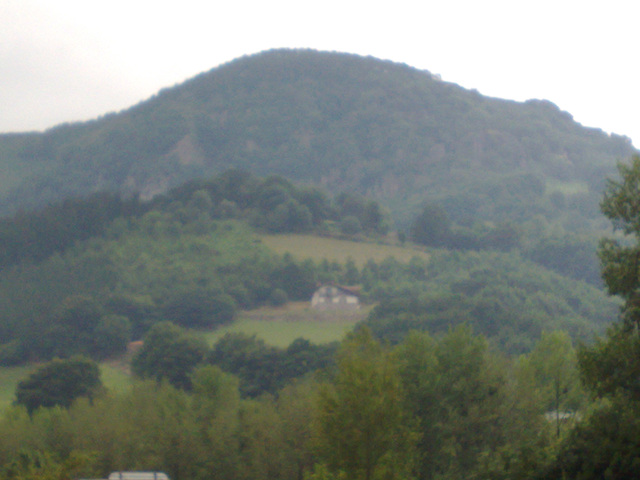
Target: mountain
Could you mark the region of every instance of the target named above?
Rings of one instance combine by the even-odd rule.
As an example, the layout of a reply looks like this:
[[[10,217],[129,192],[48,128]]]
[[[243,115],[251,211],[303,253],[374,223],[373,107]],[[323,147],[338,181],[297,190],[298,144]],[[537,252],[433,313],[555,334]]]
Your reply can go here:
[[[213,296],[249,308],[279,297],[304,298],[279,284],[287,268],[320,278],[334,266],[291,265],[287,259],[257,261],[247,225],[232,231],[220,221],[230,216],[267,230],[288,224],[292,232],[328,220],[333,232],[343,228],[350,216],[365,230],[387,231],[382,208],[353,194],[363,194],[386,206],[398,227],[406,229],[419,211],[448,217],[441,254],[433,255],[429,266],[388,262],[369,266],[359,274],[373,301],[416,298],[416,310],[429,314],[425,317],[398,310],[393,328],[416,328],[416,322],[434,329],[466,321],[510,351],[523,352],[542,331],[563,327],[582,339],[601,329],[616,309],[600,289],[593,241],[608,224],[597,208],[605,178],[615,173],[615,164],[636,152],[628,139],[585,128],[548,101],[513,102],[483,96],[406,65],[338,53],[280,50],[242,58],[195,77],[127,110],[85,123],[62,125],[42,133],[0,135],[0,213],[22,212],[0,222],[5,246],[0,271],[0,298],[4,307],[0,317],[0,358],[17,363],[32,355],[56,355],[58,344],[31,344],[65,319],[80,294],[98,303],[95,312],[131,317],[134,330],[142,332],[154,318],[183,317],[178,305],[196,306]],[[314,222],[315,213],[332,210],[330,201],[315,186],[335,192],[343,217],[327,215]],[[258,186],[255,203],[245,204],[249,186]],[[248,251],[228,254],[221,245],[234,247],[245,245]],[[52,202],[51,206],[30,215],[24,211]],[[95,324],[86,336],[85,348],[91,348]],[[84,201],[70,197],[105,191]],[[264,178],[243,184],[248,174]],[[221,181],[208,180],[222,172]]]
[[[234,166],[258,175],[278,174],[300,183],[318,185],[332,192],[349,191],[369,196],[387,205],[400,225],[406,225],[424,201],[441,204],[454,221],[467,226],[479,221],[525,221],[538,213],[550,223],[559,222],[566,228],[584,230],[598,217],[597,203],[605,177],[614,171],[615,162],[636,153],[628,139],[581,126],[547,100],[533,100],[522,103],[486,97],[442,80],[428,72],[391,62],[345,54],[300,50],[276,50],[237,59],[160,93],[128,110],[85,123],[62,125],[42,133],[0,135],[0,212],[5,213],[41,205],[68,196],[108,190],[150,198],[190,179],[211,176]]]

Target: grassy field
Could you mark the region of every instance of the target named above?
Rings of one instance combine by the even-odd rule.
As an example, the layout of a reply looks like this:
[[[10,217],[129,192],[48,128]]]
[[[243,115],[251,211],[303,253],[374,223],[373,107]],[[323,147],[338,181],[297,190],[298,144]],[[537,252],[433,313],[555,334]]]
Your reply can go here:
[[[576,182],[546,181],[546,189],[547,193],[556,192],[556,191],[562,193],[566,195],[571,195],[579,193],[587,193],[589,189],[587,183],[583,182]]]
[[[13,403],[15,390],[18,383],[29,375],[36,367],[36,364],[27,366],[11,367],[0,367],[0,412]],[[121,361],[107,362],[100,364],[102,382],[109,390],[117,392],[126,391],[131,385],[131,377],[126,368]]]
[[[129,358],[125,361],[105,362],[100,364],[101,378],[104,385],[111,391],[118,392],[116,393],[127,391],[132,385],[132,379],[129,368]]]
[[[0,368],[0,412],[11,404],[14,398],[15,389],[19,381],[26,377],[35,367],[33,366],[22,366],[18,367],[4,367]]]
[[[308,235],[260,235],[259,238],[264,245],[279,254],[289,253],[297,259],[305,259],[309,258],[315,261],[320,261],[325,259],[342,263],[351,257],[358,267],[362,267],[369,259],[379,262],[389,257],[394,257],[397,261],[408,262],[412,257],[417,256],[428,260],[429,256],[426,252],[415,248],[360,242]]]
[[[238,332],[256,335],[268,344],[280,347],[287,347],[295,338],[303,337],[314,343],[325,343],[341,340],[345,334],[352,330],[356,323],[364,319],[370,310],[369,306],[354,312],[339,313],[317,312],[310,309],[307,302],[298,303],[291,303],[284,307],[279,308],[267,307],[247,312],[241,312],[238,319],[232,324],[207,333],[203,333],[205,339],[211,345],[226,333],[233,332]]]

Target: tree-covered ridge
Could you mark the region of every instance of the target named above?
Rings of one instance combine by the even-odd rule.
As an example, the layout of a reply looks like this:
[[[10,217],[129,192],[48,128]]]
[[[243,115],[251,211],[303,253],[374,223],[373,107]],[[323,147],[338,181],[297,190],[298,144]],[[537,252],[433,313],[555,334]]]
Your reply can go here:
[[[432,252],[430,262],[422,270],[418,262],[394,269],[390,260],[371,269],[363,268],[362,279],[371,296],[380,302],[369,315],[366,323],[377,336],[391,342],[399,342],[412,330],[427,331],[433,334],[446,331],[454,325],[466,324],[485,336],[503,351],[515,354],[529,351],[545,331],[560,330],[568,332],[573,338],[588,341],[597,333],[602,333],[616,316],[617,303],[606,297],[604,292],[583,282],[568,279],[525,260],[519,254],[494,252],[450,252],[441,250]]]
[[[55,253],[63,253],[77,242],[104,235],[106,230],[114,220],[127,221],[152,211],[165,212],[170,210],[178,223],[211,219],[243,219],[255,227],[270,233],[309,232],[354,235],[374,235],[386,233],[389,227],[389,219],[378,203],[354,194],[343,193],[332,199],[323,190],[312,187],[299,187],[282,177],[274,176],[259,178],[240,170],[229,170],[215,177],[188,182],[151,201],[143,202],[136,196],[126,199],[112,193],[102,192],[84,197],[70,198],[30,212],[23,211],[0,219],[0,268],[24,262],[40,262]]]
[[[626,139],[582,127],[548,101],[513,102],[484,97],[407,66],[351,55],[300,50],[277,50],[239,59],[172,88],[126,111],[83,124],[60,126],[44,133],[0,136],[0,162],[9,174],[0,189],[4,211],[105,188],[125,192],[138,192],[148,198],[188,179],[206,177],[236,166],[260,175],[282,174],[290,179],[324,187],[333,193],[347,191],[375,198],[392,208],[395,217],[406,222],[425,199],[443,204],[456,222],[519,220],[535,213],[573,228],[598,215],[596,201],[580,206],[598,196],[603,173],[611,170],[616,160],[629,156],[634,150]],[[581,186],[583,192],[554,187],[565,182]]]

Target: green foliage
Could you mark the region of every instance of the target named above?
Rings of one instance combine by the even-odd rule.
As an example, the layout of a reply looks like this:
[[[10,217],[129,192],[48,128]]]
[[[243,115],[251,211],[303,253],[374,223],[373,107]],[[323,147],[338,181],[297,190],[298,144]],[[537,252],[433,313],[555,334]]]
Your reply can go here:
[[[288,300],[288,296],[284,290],[277,288],[271,292],[270,299],[270,304],[273,306],[282,306],[286,304]]]
[[[611,239],[602,240],[600,248],[600,257],[603,268],[603,278],[610,294],[619,296],[625,301],[622,312],[622,324],[610,328],[606,339],[598,341],[595,345],[580,352],[580,360],[583,376],[587,385],[598,395],[609,396],[621,392],[638,400],[637,375],[638,326],[640,322],[639,296],[640,278],[638,274],[638,259],[640,255],[640,156],[634,156],[629,165],[619,164],[620,181],[609,180],[601,205],[602,211],[613,223],[615,228],[620,229],[627,237],[625,242]]]
[[[570,338],[566,332],[557,331],[549,333],[543,332],[541,339],[528,355],[519,358],[519,373],[523,381],[532,383],[533,389],[540,397],[538,401],[540,406],[553,417],[556,427],[556,436],[560,436],[561,424],[565,415],[574,415],[584,401],[585,395],[580,384],[577,357]]]
[[[170,292],[165,298],[160,300],[159,315],[166,320],[185,327],[198,328],[208,328],[226,324],[232,321],[236,315],[237,303],[230,295],[217,291],[194,287],[187,288],[179,286]]]
[[[218,415],[227,411],[236,408],[240,401],[239,388],[239,383],[237,377],[222,371],[219,367],[211,365],[202,365],[195,368],[191,376],[195,400],[202,403],[202,408],[213,409],[212,415]]]
[[[94,329],[92,341],[94,345],[93,356],[105,358],[116,354],[120,354],[124,353],[131,338],[131,323],[127,317],[111,314],[102,317]]]
[[[640,317],[638,307],[639,295],[638,258],[640,254],[640,156],[632,157],[629,165],[619,165],[620,181],[609,180],[601,205],[602,211],[626,237],[620,240],[606,239],[601,242],[600,251],[604,280],[609,292],[614,295],[618,295],[624,300],[621,321],[609,328],[606,337],[598,340],[593,346],[583,346],[578,353],[580,370],[584,382],[594,395],[604,399],[573,430],[562,444],[558,457],[550,465],[545,474],[585,479],[608,478],[632,478],[640,473],[640,456],[637,439],[640,432],[637,420],[640,403],[638,384],[640,338],[638,332]]]
[[[410,233],[410,237],[414,242],[429,246],[437,247],[445,245],[449,239],[450,233],[450,225],[449,220],[444,210],[438,205],[427,204],[423,208],[421,212],[412,223]]]
[[[274,256],[256,240],[250,228],[243,222],[231,220],[214,220],[215,210],[214,203],[230,197],[251,211],[250,203],[256,189],[267,182],[231,172],[213,180],[208,188],[188,185],[144,208],[148,210],[144,215],[118,217],[106,230],[104,235],[82,242],[37,264],[21,264],[0,272],[0,295],[4,308],[0,316],[2,364],[25,362],[28,357],[45,359],[83,353],[99,358],[122,352],[129,339],[141,338],[152,325],[163,319],[191,328],[209,328],[227,324],[234,319],[238,308],[251,308],[273,301],[274,293],[282,299],[308,300],[317,284],[316,267],[312,262],[298,262],[289,255]],[[272,178],[268,181],[288,185],[288,191],[297,195],[295,188],[287,182]],[[304,190],[305,196],[317,202],[319,196]],[[243,195],[225,190],[240,185]],[[114,323],[113,315],[125,318]]]
[[[46,353],[46,357],[67,357],[78,353],[87,354],[91,351],[93,344],[94,332],[102,315],[101,307],[92,297],[80,295],[72,295],[61,302],[53,316],[53,323],[44,331],[44,336],[41,340],[44,344],[42,348]]]
[[[617,394],[626,395],[636,401],[640,401],[640,385],[637,381],[640,377],[640,336],[637,331],[619,325],[615,325],[609,328],[606,339],[599,339],[592,345],[587,348],[581,348],[578,353],[582,378],[584,383],[590,391],[599,396],[604,397],[613,396]]]
[[[637,477],[640,472],[640,451],[637,438],[640,434],[640,420],[637,401],[629,402],[625,399],[614,397],[611,402],[600,406],[585,419],[577,424],[563,443],[555,461],[548,467],[540,472],[538,478],[572,478],[588,480],[605,479],[619,480]]]
[[[143,346],[133,359],[131,365],[134,374],[143,378],[152,378],[158,381],[166,380],[177,388],[190,389],[192,385],[190,376],[195,367],[202,362],[208,350],[207,344],[189,335],[179,327],[169,322],[162,322],[153,326],[145,337]]]
[[[5,410],[0,417],[0,478],[104,478],[112,471],[164,471],[174,480],[201,479],[237,480],[362,479],[420,478],[429,479],[484,478],[526,480],[550,472],[545,478],[561,478],[561,472],[579,472],[583,465],[602,477],[601,459],[618,450],[620,471],[628,475],[633,471],[635,422],[636,411],[620,402],[590,418],[590,425],[597,425],[598,436],[590,436],[588,429],[573,434],[574,443],[563,445],[564,459],[559,471],[549,460],[554,455],[553,429],[539,412],[543,409],[529,382],[520,382],[513,363],[493,353],[484,338],[473,335],[468,328],[460,327],[439,338],[413,332],[406,340],[392,349],[378,343],[364,327],[344,339],[331,369],[320,373],[321,385],[307,375],[270,394],[245,399],[240,395],[245,381],[215,365],[199,364],[190,371],[191,390],[185,390],[165,381],[137,381],[125,391],[76,400],[71,406],[38,409],[29,415],[26,408],[17,406]],[[301,373],[318,356],[312,345],[301,339],[278,351],[282,363],[270,362],[271,351],[253,337],[228,339],[223,359],[240,349],[234,360],[251,359],[258,370],[260,360],[265,361],[264,373],[284,368]],[[577,461],[583,450],[604,437],[601,450],[584,463]],[[178,328],[160,324],[151,331],[172,332],[177,339]]]
[[[509,382],[509,372],[503,360],[489,350],[484,338],[472,335],[468,327],[460,326],[450,331],[438,341],[423,333],[413,333],[395,349],[401,380],[406,392],[404,407],[414,418],[420,437],[417,447],[417,478],[529,478],[537,465],[533,455],[529,450],[534,444],[536,449],[543,448],[545,441],[535,446],[537,436],[544,436],[544,421],[531,407],[528,401],[531,392],[526,385],[514,385]],[[491,476],[489,465],[493,462],[500,463],[503,477]],[[501,458],[508,451],[509,460]]]
[[[254,227],[270,233],[280,233],[285,232],[300,233],[321,229],[326,221],[343,221],[347,218],[356,219],[361,229],[368,234],[386,234],[388,222],[378,203],[359,196],[343,194],[338,195],[333,202],[321,190],[298,187],[285,178],[273,175],[260,179],[240,170],[230,170],[209,180],[192,181],[172,190],[165,195],[153,201],[152,205],[160,206],[171,204],[174,210],[180,209],[184,218],[197,219],[199,215],[211,216],[215,218],[246,218]]]
[[[343,218],[340,224],[340,229],[341,233],[351,236],[358,234],[362,231],[362,227],[357,217],[350,215]]]
[[[573,235],[568,235],[543,238],[524,253],[526,257],[547,268],[574,279],[584,280],[599,287],[602,283],[599,261],[594,253],[594,240],[589,237]]]
[[[619,164],[620,181],[609,180],[601,205],[602,211],[612,222],[615,228],[621,230],[628,238],[629,242],[623,242],[612,239],[606,239],[601,242],[600,251],[600,257],[603,267],[603,278],[610,294],[622,297],[625,301],[624,319],[629,324],[640,324],[640,310],[636,307],[640,300],[638,289],[640,282],[638,274],[638,259],[640,255],[640,247],[638,243],[640,235],[640,207],[638,198],[640,198],[640,156],[636,156],[631,159],[630,165]]]
[[[103,192],[86,197],[68,198],[61,202],[33,212],[19,212],[13,216],[0,219],[0,268],[28,261],[40,261],[57,252],[60,253],[72,247],[74,243],[96,236],[102,235],[111,221],[120,216],[131,216],[139,214],[143,208],[137,198],[125,201],[115,194]]]
[[[316,288],[317,284],[317,271],[315,266],[312,262],[306,261],[299,263],[296,262],[291,255],[286,254],[282,257],[282,261],[277,263],[273,266],[269,276],[269,283],[274,290],[281,289],[292,300],[309,300]]]
[[[21,351],[30,353],[42,358],[49,358],[58,357],[65,358],[77,354],[87,355],[96,358],[106,358],[113,355],[123,353],[131,337],[131,325],[127,317],[105,313],[103,307],[96,299],[88,295],[72,295],[65,298],[56,306],[50,319],[45,320],[28,333],[29,337],[15,340],[19,342]]]
[[[16,389],[16,403],[25,406],[30,413],[41,407],[51,407],[56,406],[69,407],[73,401],[80,397],[91,397],[97,393],[101,387],[100,372],[96,363],[89,359],[82,357],[74,357],[66,360],[56,359],[40,367],[27,378],[19,383]]]
[[[4,465],[0,471],[1,478],[27,480],[64,480],[78,476],[79,472],[84,471],[92,462],[91,455],[72,452],[69,457],[62,461],[55,459],[53,455],[47,453],[24,451],[15,459],[11,463]]]
[[[220,368],[224,371],[236,375],[240,380],[240,391],[244,396],[256,397],[264,393],[275,393],[293,380],[326,367],[332,363],[331,358],[335,350],[335,345],[315,345],[307,340],[300,338],[295,340],[285,349],[268,345],[262,340],[253,335],[249,335],[241,333],[227,333],[215,343],[207,358],[207,362]]]
[[[27,350],[23,344],[17,339],[13,340],[0,345],[0,366],[13,366],[22,364],[27,361]]]
[[[345,340],[338,355],[336,376],[331,383],[323,386],[319,393],[318,404],[317,435],[321,457],[333,472],[344,472],[346,478],[369,480],[377,478],[403,478],[411,469],[411,464],[406,461],[410,458],[412,438],[402,408],[402,391],[394,362],[373,338],[368,330],[363,328],[356,331]]]
[[[537,100],[520,103],[485,97],[405,65],[337,53],[278,50],[242,58],[172,88],[124,112],[86,123],[60,126],[40,134],[0,135],[0,163],[5,174],[0,185],[3,211],[14,211],[105,188],[123,193],[138,192],[147,197],[191,179],[210,176],[232,166],[260,175],[286,175],[296,182],[323,186],[333,193],[346,192],[380,199],[395,212],[396,222],[407,225],[424,200],[444,205],[453,222],[467,225],[467,220],[521,222],[540,212],[552,223],[582,228],[597,216],[599,182],[615,160],[635,153],[628,139],[584,128],[550,102]],[[587,192],[565,192],[565,207],[559,210],[556,192],[545,190],[545,184],[561,184],[570,181],[591,186]],[[319,210],[307,206],[314,217]],[[369,211],[366,216],[373,218],[377,212]],[[368,223],[359,217],[364,229]]]
[[[233,320],[238,308],[246,309],[270,303],[284,292],[288,300],[308,301],[319,282],[362,283],[363,300],[383,302],[373,328],[377,334],[395,336],[396,341],[412,328],[442,331],[448,325],[468,321],[479,331],[495,338],[507,351],[520,353],[529,349],[542,330],[565,328],[575,337],[586,338],[612,310],[601,294],[575,282],[567,282],[523,261],[517,254],[433,252],[429,263],[417,257],[405,264],[390,258],[379,262],[369,261],[360,268],[352,263],[300,261],[290,255],[273,256],[244,223],[236,220],[216,220],[208,209],[221,198],[233,198],[240,210],[248,205],[253,191],[264,182],[239,172],[228,172],[209,184],[187,185],[154,204],[147,213],[138,217],[122,217],[113,222],[102,237],[79,243],[64,253],[34,265],[20,265],[0,272],[0,298],[4,307],[0,317],[5,363],[83,353],[99,358],[121,352],[128,328],[123,324],[101,340],[98,330],[106,327],[103,316],[116,315],[126,317],[131,325],[131,339],[140,339],[152,325],[165,319],[187,327],[204,328],[218,327]],[[79,321],[79,328],[73,327],[72,311],[66,319],[64,302],[82,298],[93,305],[93,316]],[[397,297],[417,299],[404,303],[384,313]],[[273,178],[268,181],[284,190],[286,183]],[[229,184],[241,190],[227,193]]]
[[[616,305],[600,291],[583,283],[566,279],[524,260],[519,255],[494,252],[434,252],[428,265],[417,261],[405,265],[391,261],[367,264],[361,273],[363,283],[369,296],[381,301],[370,314],[366,322],[377,336],[393,342],[400,342],[410,330],[421,330],[436,333],[446,332],[452,325],[468,324],[477,332],[486,336],[504,351],[517,354],[529,351],[544,331],[563,329],[574,338],[586,340],[604,330],[608,319],[615,318]]]

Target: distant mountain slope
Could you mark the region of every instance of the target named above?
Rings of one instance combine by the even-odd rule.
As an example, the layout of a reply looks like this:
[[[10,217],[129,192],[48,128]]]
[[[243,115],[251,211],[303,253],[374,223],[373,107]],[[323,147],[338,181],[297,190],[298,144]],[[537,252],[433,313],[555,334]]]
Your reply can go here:
[[[299,182],[321,185],[333,192],[346,190],[371,196],[390,207],[398,220],[406,222],[424,200],[441,203],[457,221],[519,219],[539,213],[550,218],[558,215],[558,211],[583,210],[587,218],[598,214],[594,195],[599,196],[602,178],[613,171],[614,164],[635,152],[628,139],[578,125],[571,116],[547,101],[514,102],[485,97],[405,65],[352,55],[301,50],[277,50],[238,59],[177,86],[161,91],[158,95],[126,111],[86,123],[59,126],[42,134],[0,135],[0,168],[4,173],[0,183],[1,213],[37,205],[62,197],[106,189],[152,196],[191,178],[208,176],[236,166],[260,175],[279,174]],[[575,193],[591,196],[570,202]]]

